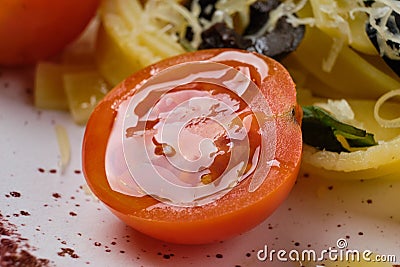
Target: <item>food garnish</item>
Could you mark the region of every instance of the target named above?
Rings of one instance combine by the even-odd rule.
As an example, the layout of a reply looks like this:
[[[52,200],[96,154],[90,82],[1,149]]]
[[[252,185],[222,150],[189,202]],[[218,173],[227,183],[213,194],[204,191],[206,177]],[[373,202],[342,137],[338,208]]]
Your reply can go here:
[[[348,152],[352,149],[372,146],[377,144],[372,133],[368,133],[364,130],[339,121],[335,118],[327,111],[317,106],[302,106],[303,114],[302,127],[303,141],[307,144],[317,148],[321,150],[325,150],[335,152]]]

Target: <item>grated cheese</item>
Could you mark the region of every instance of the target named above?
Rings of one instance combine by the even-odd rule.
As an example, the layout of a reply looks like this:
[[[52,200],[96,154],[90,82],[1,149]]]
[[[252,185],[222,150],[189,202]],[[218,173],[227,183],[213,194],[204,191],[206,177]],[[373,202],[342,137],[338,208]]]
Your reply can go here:
[[[57,124],[54,128],[56,133],[57,140],[59,148],[60,156],[59,165],[61,173],[64,173],[65,169],[68,165],[69,164],[71,151],[70,144],[68,136],[66,129],[62,126]]]
[[[342,35],[342,37],[333,38],[332,40],[333,40],[330,51],[329,52],[327,58],[323,59],[322,64],[322,70],[329,72],[331,71],[335,63],[337,58],[345,43],[345,39]]]
[[[322,102],[313,104],[324,109],[333,114],[340,121],[347,122],[347,123],[352,121],[355,117],[355,115],[351,107],[348,102],[344,99],[336,100],[328,99],[326,103]]]
[[[143,15],[142,13],[143,20],[154,27],[168,31],[173,36],[179,36],[180,40],[185,40],[185,38],[187,27],[190,27],[193,33],[193,39],[189,44],[189,50],[194,50],[199,46],[202,40],[201,37],[201,33],[208,28],[218,22],[225,22],[229,27],[234,28],[240,32],[240,29],[245,29],[250,20],[249,6],[257,0],[218,0],[215,5],[216,9],[210,21],[199,17],[201,10],[199,0],[195,0],[192,2],[190,10],[183,6],[176,1],[156,0],[150,0],[146,2]],[[235,16],[238,18],[238,22],[236,26],[233,18]],[[208,8],[211,13],[211,6]]]
[[[357,11],[361,11],[365,12],[369,14],[369,22],[372,27],[378,32],[377,40],[379,47],[380,56],[384,55],[391,59],[400,60],[400,53],[399,49],[395,49],[387,44],[388,40],[389,41],[400,44],[400,30],[394,20],[394,16],[392,16],[392,11],[400,15],[400,2],[393,0],[376,0],[370,7],[366,7],[354,10],[353,12]],[[391,24],[394,28],[395,34],[388,29],[387,25],[390,20]]]
[[[302,25],[307,25],[311,27],[317,27],[332,37],[333,42],[329,52],[321,64],[321,69],[327,72],[331,71],[343,46],[353,44],[353,38],[350,22],[355,19],[355,13],[360,12],[369,15],[369,22],[378,33],[378,41],[381,55],[385,55],[392,59],[400,57],[400,51],[387,45],[387,40],[400,44],[400,29],[396,29],[396,34],[390,32],[386,25],[388,21],[393,20],[392,12],[400,13],[400,1],[390,0],[376,0],[372,5],[367,7],[362,0],[283,0],[279,6],[270,12],[268,22],[256,33],[246,37],[257,38],[274,29],[280,18],[285,17],[288,23],[295,27]],[[215,5],[215,10],[210,20],[198,17],[201,11],[199,0],[193,0],[190,9],[186,8],[179,0],[148,0],[141,11],[137,1],[128,8],[136,11],[135,16],[128,16],[131,23],[137,25],[140,21],[141,27],[133,27],[130,31],[139,33],[144,31],[168,37],[168,45],[178,51],[175,44],[188,50],[196,50],[202,41],[201,33],[216,23],[223,22],[240,33],[246,28],[250,20],[250,6],[257,0],[218,0]],[[298,18],[297,13],[307,10],[307,7],[311,7],[311,15]],[[193,39],[189,41],[185,38],[189,26],[193,34]],[[212,5],[205,8],[205,12],[211,13]],[[122,12],[126,18],[126,12]]]
[[[306,25],[315,26],[315,18],[312,17],[300,18],[295,15],[298,11],[302,10],[306,4],[307,4],[308,0],[300,0],[297,4],[292,0],[286,0],[279,5],[276,9],[272,10],[269,14],[269,20],[258,32],[248,37],[255,38],[260,37],[266,33],[274,30],[279,19],[283,17],[286,17],[287,22],[291,24],[293,27],[297,27],[301,25]]]
[[[224,12],[222,13],[226,14],[225,18],[231,18],[228,20],[232,21],[228,25],[237,30],[237,32],[242,33],[249,23],[250,21],[250,8],[249,10],[250,5],[257,1],[255,0],[218,0],[215,6],[217,11]],[[238,23],[235,25],[232,19],[236,14],[239,19]]]

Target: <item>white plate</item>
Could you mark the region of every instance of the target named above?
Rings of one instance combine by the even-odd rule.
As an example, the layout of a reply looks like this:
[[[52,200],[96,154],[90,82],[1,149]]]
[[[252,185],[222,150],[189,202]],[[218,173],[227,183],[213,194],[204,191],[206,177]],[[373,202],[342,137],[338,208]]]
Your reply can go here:
[[[61,266],[247,266],[300,266],[289,259],[286,263],[278,260],[276,252],[272,263],[260,261],[257,257],[258,251],[267,246],[269,250],[299,251],[314,249],[317,253],[330,248],[337,249],[337,240],[346,239],[348,249],[363,251],[368,249],[383,255],[394,255],[400,262],[400,181],[376,181],[334,182],[315,177],[300,176],[287,201],[267,220],[251,231],[228,241],[216,244],[197,246],[184,246],[168,244],[152,239],[133,230],[117,219],[88,191],[81,169],[81,144],[84,128],[74,124],[68,114],[63,112],[37,110],[32,103],[32,70],[11,70],[1,69],[0,74],[0,195],[1,227],[14,232],[8,236],[2,235],[1,239],[19,240],[18,246],[38,258],[48,259],[52,265]],[[57,123],[67,129],[72,148],[72,160],[63,174],[59,172],[59,151],[54,128]]]

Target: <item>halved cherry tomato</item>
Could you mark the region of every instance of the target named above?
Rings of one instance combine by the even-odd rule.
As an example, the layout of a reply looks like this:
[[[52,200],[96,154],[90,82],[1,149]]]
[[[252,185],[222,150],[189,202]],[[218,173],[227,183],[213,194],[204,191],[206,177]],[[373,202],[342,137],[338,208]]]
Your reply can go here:
[[[0,65],[12,65],[31,64],[54,55],[62,50],[66,45],[74,40],[84,29],[95,14],[100,1],[98,0],[60,0],[56,1],[48,0],[1,0],[0,5]]]
[[[226,239],[250,230],[268,217],[285,199],[293,186],[299,170],[302,147],[302,142],[300,125],[301,119],[301,110],[297,104],[295,86],[290,76],[284,67],[272,59],[253,53],[231,49],[214,49],[188,53],[164,60],[135,73],[113,89],[99,104],[88,121],[83,143],[83,170],[88,184],[94,193],[116,216],[135,229],[155,238],[174,243],[189,244],[209,243]],[[262,152],[271,149],[270,142],[274,144],[273,158],[266,163],[262,157],[258,159],[256,170],[221,197],[203,205],[176,207],[150,195],[133,196],[111,187],[110,176],[113,171],[106,166],[111,166],[118,172],[116,176],[123,187],[133,179],[127,166],[129,159],[124,160],[122,135],[135,135],[128,130],[124,131],[121,127],[128,103],[142,88],[147,81],[173,66],[180,63],[200,62],[216,62],[245,73],[259,89],[263,97],[249,103],[250,108],[267,104],[270,114],[245,112],[238,115],[242,120],[249,137],[249,154],[255,153],[254,146],[259,144]],[[178,93],[164,102],[175,101],[177,105],[189,99],[194,100],[199,95],[187,96],[195,86],[200,94],[210,89],[200,83],[193,83],[188,85],[178,86],[168,93]],[[182,132],[193,131],[206,138],[212,138],[214,132],[223,131],[216,123],[203,121],[203,124],[186,128]],[[256,190],[249,190],[256,171],[259,166],[268,166],[269,170],[265,172],[262,182]],[[214,140],[220,151],[226,150],[230,143],[223,139]],[[157,101],[157,114],[161,114],[168,105]],[[160,143],[148,141],[150,145],[156,146],[155,153],[161,155],[159,147]],[[225,165],[225,159],[221,157],[219,162],[215,161],[213,166]],[[275,136],[276,140],[270,140],[263,129]],[[265,121],[261,119],[255,124],[253,118],[264,116]],[[263,128],[264,123],[272,125],[274,129]],[[250,162],[244,172],[248,172],[254,162]],[[148,122],[146,127],[151,128],[155,122]],[[260,142],[260,138],[266,138],[267,143]],[[207,183],[213,183],[213,179],[205,179]],[[173,156],[176,150],[168,150]],[[156,177],[140,177],[148,180]],[[230,92],[224,96],[231,94],[231,99],[235,98]],[[215,91],[210,94],[219,95]],[[185,146],[180,149],[185,150]]]

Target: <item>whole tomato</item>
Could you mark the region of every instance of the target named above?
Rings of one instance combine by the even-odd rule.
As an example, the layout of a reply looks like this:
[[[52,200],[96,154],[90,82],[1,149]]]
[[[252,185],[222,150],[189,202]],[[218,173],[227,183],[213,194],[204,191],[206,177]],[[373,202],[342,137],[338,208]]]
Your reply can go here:
[[[0,65],[13,66],[17,65],[32,64],[39,60],[47,58],[60,52],[64,47],[75,39],[85,28],[95,13],[99,4],[100,0],[86,0],[84,1],[76,0],[0,0]]]

